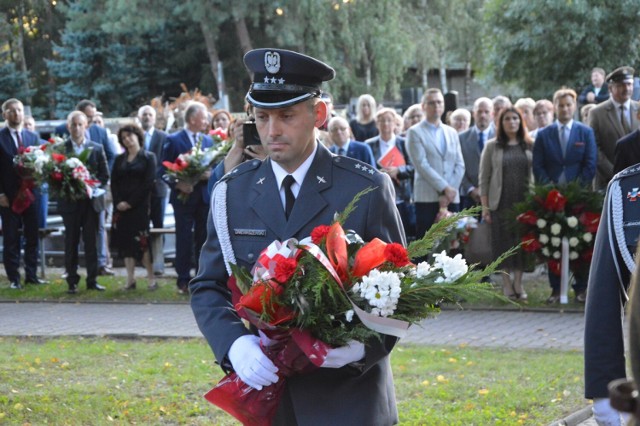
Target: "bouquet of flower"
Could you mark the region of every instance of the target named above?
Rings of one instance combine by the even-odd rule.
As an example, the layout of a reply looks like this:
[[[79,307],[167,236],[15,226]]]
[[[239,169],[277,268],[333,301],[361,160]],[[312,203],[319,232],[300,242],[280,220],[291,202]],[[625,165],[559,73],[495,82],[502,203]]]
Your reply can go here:
[[[42,180],[49,184],[49,190],[53,197],[62,198],[72,201],[90,198],[93,196],[94,188],[101,183],[92,177],[85,164],[91,151],[87,149],[82,152],[79,156],[68,156],[62,153],[65,145],[59,144],[54,144],[50,149],[50,155],[51,159],[44,164],[43,169]]]
[[[172,179],[176,182],[183,182],[193,186],[199,182],[202,176],[220,156],[222,145],[222,138],[220,143],[209,148],[202,149],[202,136],[193,148],[187,152],[179,155],[174,162],[167,161],[163,161],[163,165],[166,169],[166,176]],[[185,204],[189,197],[188,193],[179,192],[178,197]],[[223,133],[226,141],[226,134]]]
[[[560,276],[562,238],[567,237],[570,249],[569,256],[571,270],[577,274],[584,274],[588,272],[593,252],[594,238],[598,228],[603,200],[602,195],[574,182],[561,186],[554,186],[548,185],[535,187],[533,193],[529,195],[525,201],[515,206],[516,220],[520,227],[522,247],[525,252],[534,253],[547,262],[550,270]]]
[[[44,166],[50,160],[50,156],[46,152],[49,144],[45,144],[38,146],[20,147],[17,155],[13,158],[13,162],[16,172],[21,178],[21,184],[16,196],[13,201],[11,208],[16,214],[20,214],[26,210],[35,200],[34,189],[42,180]]]
[[[466,212],[443,219],[432,227],[423,239],[413,242],[408,249],[397,243],[386,243],[377,238],[366,243],[353,231],[344,231],[341,224],[356,204],[361,192],[333,224],[317,226],[308,238],[298,241],[294,239],[274,242],[262,252],[251,274],[232,264],[233,274],[228,284],[232,294],[232,301],[239,315],[253,324],[275,343],[262,348],[275,363],[282,377],[305,373],[321,366],[329,349],[344,345],[353,340],[361,342],[388,335],[402,338],[410,325],[437,314],[441,303],[475,299],[481,296],[499,297],[490,283],[481,283],[482,278],[491,273],[511,252],[506,253],[484,270],[477,270],[467,265],[460,253],[451,259],[444,251],[433,255],[433,262],[411,263],[411,259],[426,257],[434,246]],[[204,397],[233,415],[245,424],[269,424],[278,403],[284,380],[260,391],[251,389],[232,372]]]
[[[212,139],[214,143],[213,145],[214,153],[213,157],[212,164],[217,164],[220,160],[224,158],[229,151],[233,144],[233,140],[230,140],[226,131],[221,128],[217,128],[210,131],[209,134]]]

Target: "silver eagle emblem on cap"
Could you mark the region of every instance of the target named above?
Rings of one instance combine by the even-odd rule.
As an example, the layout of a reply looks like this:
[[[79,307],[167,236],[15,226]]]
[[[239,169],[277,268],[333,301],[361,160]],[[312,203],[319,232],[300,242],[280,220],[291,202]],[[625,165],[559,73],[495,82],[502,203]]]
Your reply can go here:
[[[280,69],[280,56],[278,52],[266,51],[264,57],[265,67],[268,72],[272,74],[277,74]]]

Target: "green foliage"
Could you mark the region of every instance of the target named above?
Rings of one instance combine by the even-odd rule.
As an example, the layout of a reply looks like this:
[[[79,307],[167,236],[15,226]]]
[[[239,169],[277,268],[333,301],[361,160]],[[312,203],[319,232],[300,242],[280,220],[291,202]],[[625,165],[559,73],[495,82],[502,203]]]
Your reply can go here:
[[[28,83],[29,77],[28,73],[20,72],[16,67],[14,63],[10,62],[0,65],[0,100],[4,101],[5,100],[13,97],[22,100],[24,100],[31,97],[37,91],[34,89],[28,89]]]

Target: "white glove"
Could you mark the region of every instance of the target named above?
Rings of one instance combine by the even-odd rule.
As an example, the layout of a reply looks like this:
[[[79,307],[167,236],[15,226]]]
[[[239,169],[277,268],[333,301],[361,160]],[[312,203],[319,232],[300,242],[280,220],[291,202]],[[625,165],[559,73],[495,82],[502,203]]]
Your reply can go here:
[[[228,352],[228,357],[236,373],[241,379],[245,383],[255,389],[261,390],[263,386],[268,386],[277,382],[279,378],[275,373],[279,370],[268,357],[263,352],[260,347],[260,337],[252,335],[243,335],[234,341]]]
[[[326,368],[340,368],[351,363],[359,361],[365,357],[365,347],[363,343],[352,340],[345,346],[340,347],[328,350],[326,357],[321,367]]]
[[[599,426],[620,426],[622,425],[620,417],[620,413],[611,406],[609,398],[595,398],[593,404],[592,410],[594,418]]]

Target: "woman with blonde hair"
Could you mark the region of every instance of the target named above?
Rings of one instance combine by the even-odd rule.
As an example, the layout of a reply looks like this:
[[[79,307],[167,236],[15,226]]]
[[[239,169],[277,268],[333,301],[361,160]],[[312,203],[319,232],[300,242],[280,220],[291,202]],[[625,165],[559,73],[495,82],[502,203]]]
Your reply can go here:
[[[349,122],[350,127],[355,141],[363,142],[378,135],[378,131],[375,120],[377,109],[377,105],[375,99],[369,94],[363,94],[358,99],[356,107],[356,113],[357,117]]]

